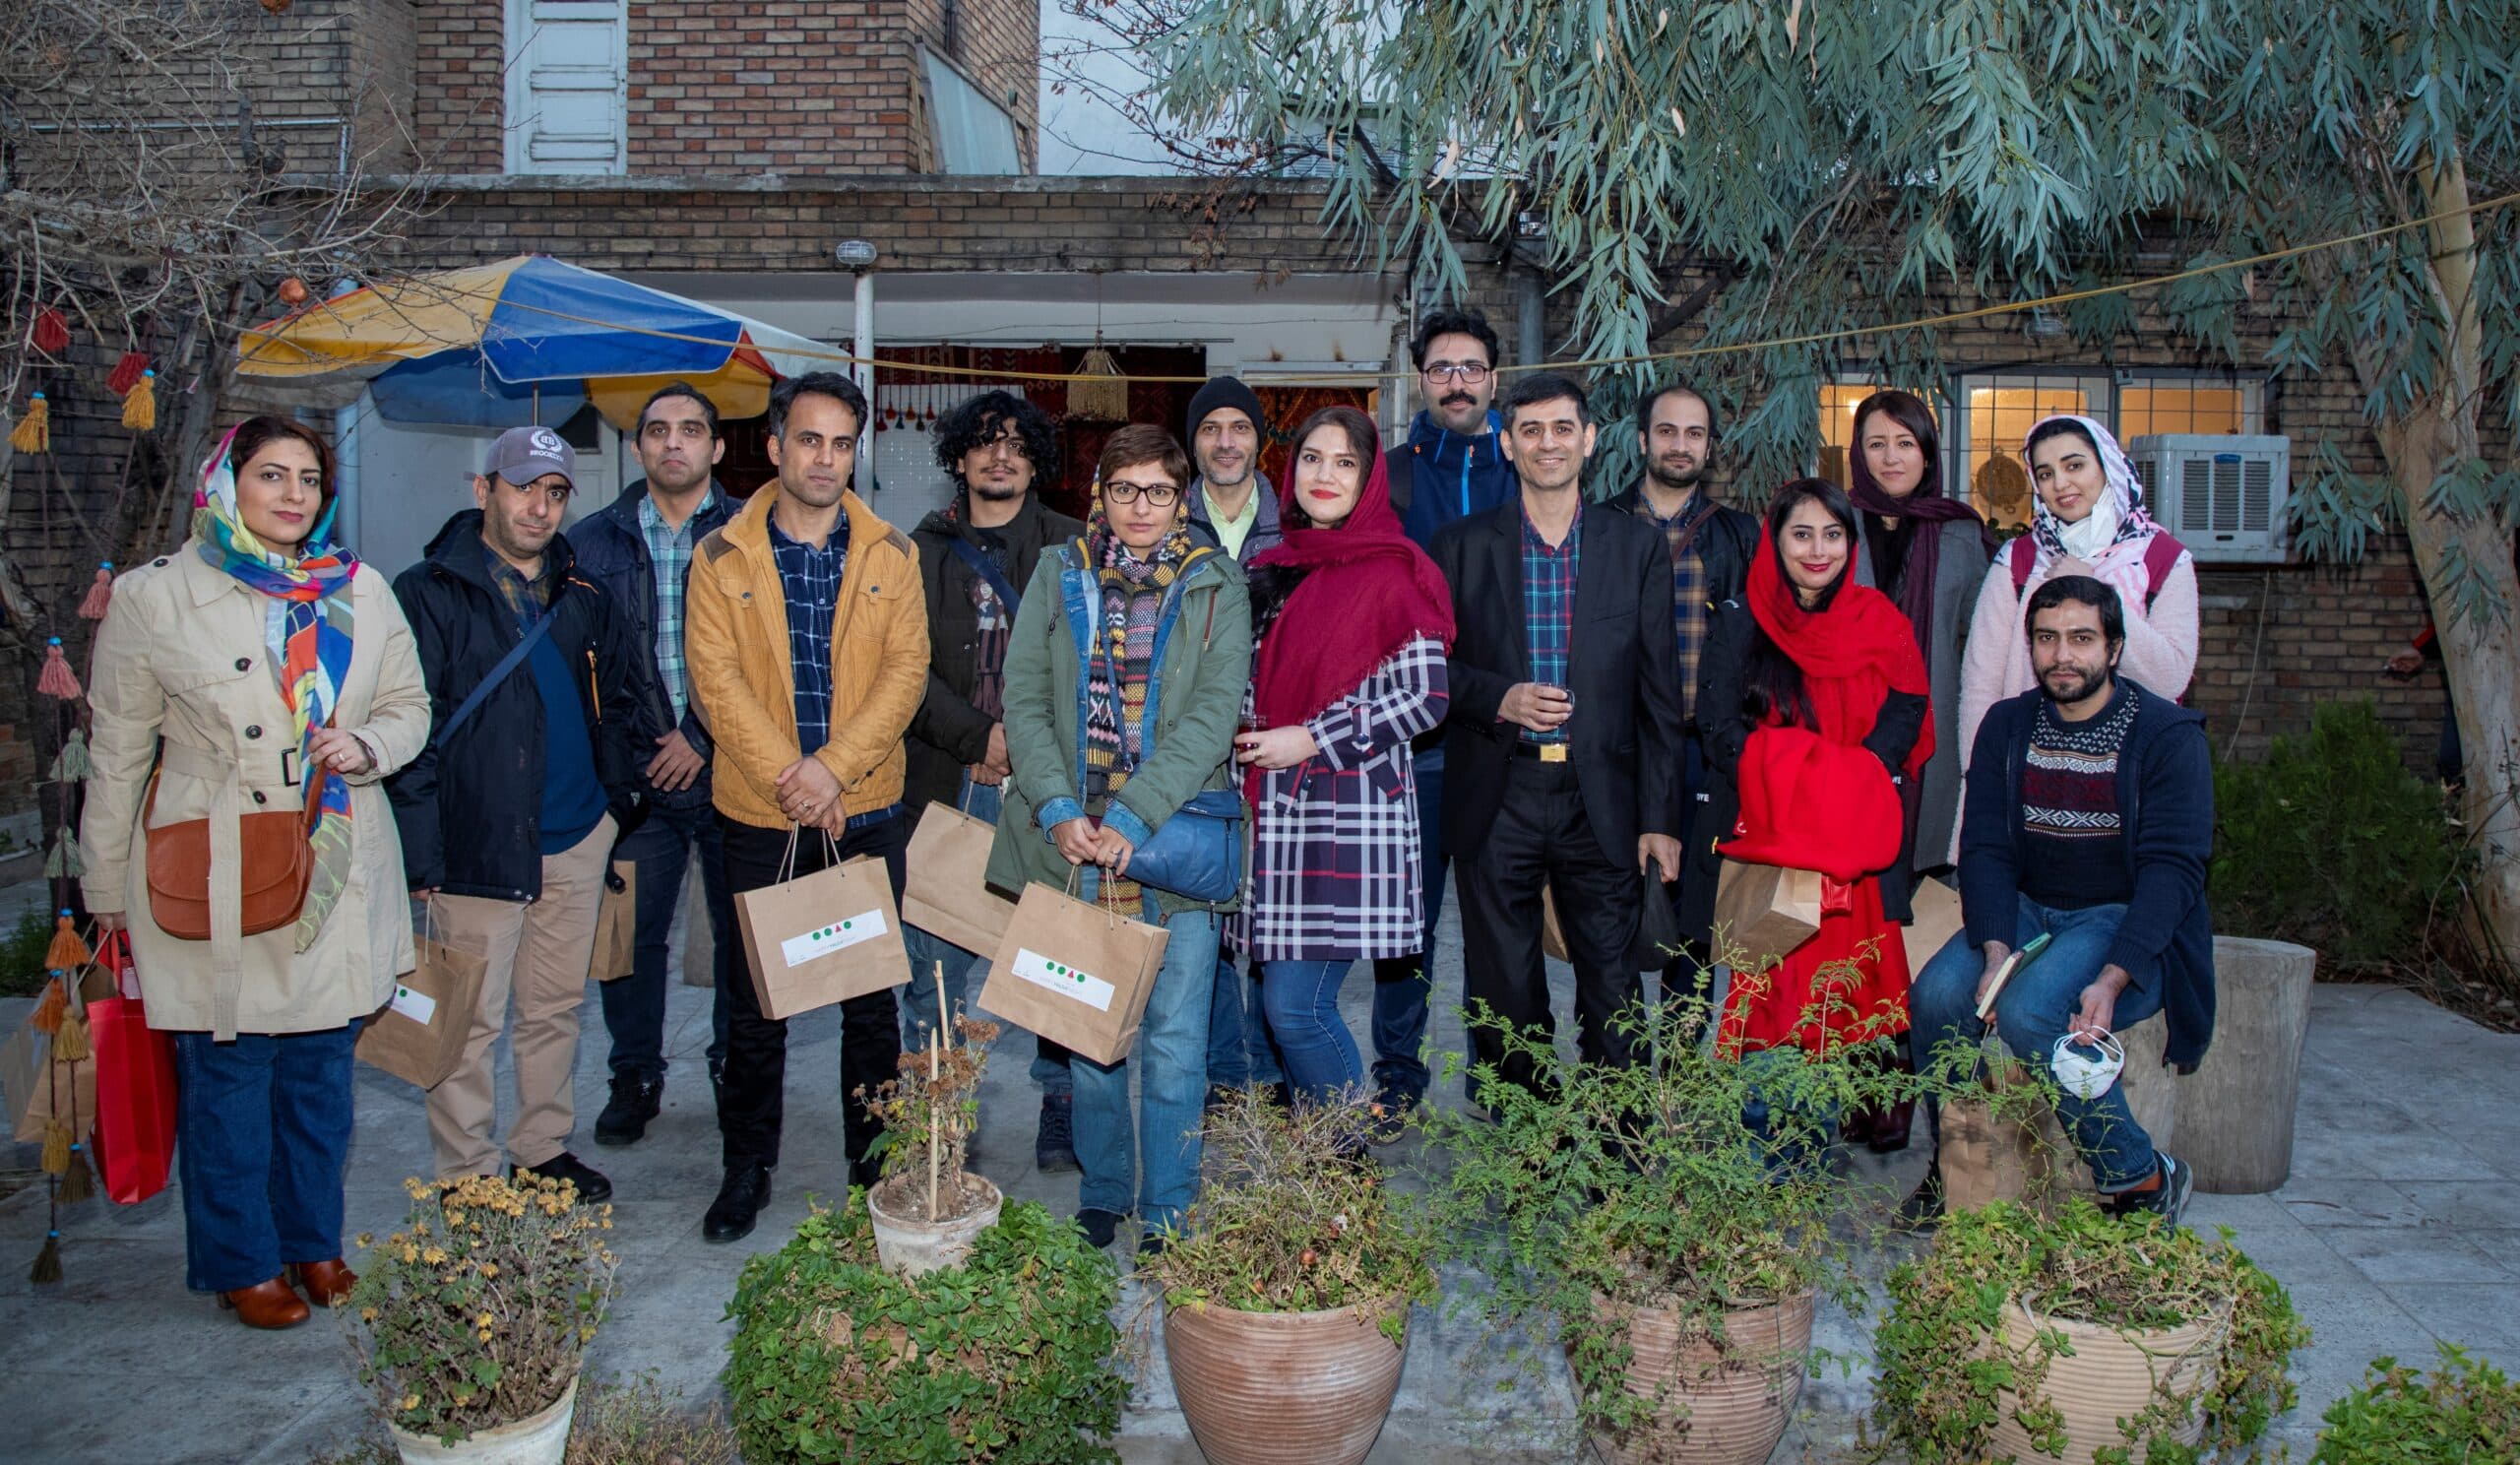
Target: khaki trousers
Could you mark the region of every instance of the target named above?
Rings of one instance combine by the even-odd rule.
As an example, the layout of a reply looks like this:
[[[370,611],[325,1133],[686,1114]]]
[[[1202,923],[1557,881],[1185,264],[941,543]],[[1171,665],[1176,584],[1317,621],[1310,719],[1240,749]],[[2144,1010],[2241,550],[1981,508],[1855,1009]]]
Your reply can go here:
[[[606,858],[614,841],[614,822],[608,814],[577,846],[542,860],[541,895],[530,904],[442,894],[433,901],[432,917],[439,940],[482,956],[488,962],[479,1002],[462,1059],[452,1074],[427,1094],[426,1108],[437,1175],[441,1178],[499,1174],[500,1148],[494,1138],[496,1101],[493,1045],[515,1004],[510,1041],[517,1081],[518,1108],[505,1149],[511,1161],[529,1170],[567,1150],[574,1123],[573,1068]]]

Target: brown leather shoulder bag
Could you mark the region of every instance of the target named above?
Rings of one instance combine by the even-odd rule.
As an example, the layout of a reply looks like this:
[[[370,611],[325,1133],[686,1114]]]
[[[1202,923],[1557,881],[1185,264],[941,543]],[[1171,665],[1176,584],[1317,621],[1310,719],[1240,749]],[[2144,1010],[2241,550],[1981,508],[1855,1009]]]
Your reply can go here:
[[[307,802],[301,810],[249,813],[239,817],[241,933],[252,935],[294,924],[302,909],[316,862],[309,838],[322,809],[321,778],[301,776]],[[181,940],[211,939],[212,870],[210,820],[202,817],[154,828],[145,827],[154,810],[158,775],[153,772],[144,816],[147,880],[152,918],[160,930]]]

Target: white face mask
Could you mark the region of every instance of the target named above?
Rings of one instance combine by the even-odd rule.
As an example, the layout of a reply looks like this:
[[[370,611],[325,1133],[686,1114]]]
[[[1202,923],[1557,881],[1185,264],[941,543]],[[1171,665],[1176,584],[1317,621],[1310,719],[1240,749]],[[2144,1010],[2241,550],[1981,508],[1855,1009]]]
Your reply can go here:
[[[2072,1033],[2060,1037],[2051,1049],[2050,1069],[2062,1090],[2085,1101],[2097,1100],[2111,1089],[2122,1071],[2125,1060],[2124,1051],[2113,1035],[2104,1034],[2090,1044],[2078,1044]]]
[[[2095,558],[2112,545],[2121,519],[2116,491],[2105,488],[2086,517],[2077,523],[2057,523],[2058,536],[2070,554],[2087,561]]]

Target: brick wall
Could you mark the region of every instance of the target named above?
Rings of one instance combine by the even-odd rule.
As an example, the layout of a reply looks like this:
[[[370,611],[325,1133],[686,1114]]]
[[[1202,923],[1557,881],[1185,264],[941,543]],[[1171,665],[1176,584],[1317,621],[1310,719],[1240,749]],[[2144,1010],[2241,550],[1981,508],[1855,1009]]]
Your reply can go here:
[[[504,7],[500,0],[434,0],[418,9],[413,29],[414,82],[411,107],[414,135],[423,167],[457,173],[492,173],[505,167],[501,124],[504,108]]]

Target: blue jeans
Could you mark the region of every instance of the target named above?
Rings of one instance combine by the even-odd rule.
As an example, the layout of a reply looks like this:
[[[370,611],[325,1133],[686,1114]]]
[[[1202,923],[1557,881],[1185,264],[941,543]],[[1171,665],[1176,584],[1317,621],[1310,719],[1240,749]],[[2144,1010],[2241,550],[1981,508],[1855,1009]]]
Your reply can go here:
[[[2052,1048],[2080,1007],[2082,990],[2098,978],[2126,910],[2121,903],[2059,911],[2021,897],[2013,944],[2016,950],[2044,931],[2052,939],[2041,956],[2013,976],[1995,1001],[1995,1025],[2008,1051],[2040,1072],[2048,1072]],[[1975,1015],[1977,987],[1984,970],[1984,956],[1963,931],[1955,934],[1929,962],[1911,987],[1912,1041],[1922,1066],[1945,1044],[1960,1043],[1974,1050],[1986,1028]],[[2151,1138],[2135,1121],[2121,1085],[2114,1085],[2096,1101],[2061,1093],[2054,1104],[2059,1121],[2091,1169],[2102,1193],[2115,1193],[2141,1183],[2157,1173],[2158,1159]],[[2114,1000],[2111,1024],[2122,1030],[2162,1010],[2158,969],[2130,972],[2131,983]]]
[[[1207,1073],[1212,1084],[1235,1089],[1251,1083],[1266,1087],[1283,1082],[1286,1076],[1275,1036],[1270,1031],[1255,981],[1244,975],[1237,955],[1220,947],[1217,957],[1208,1032]]]
[[[663,1051],[669,934],[694,848],[699,855],[704,898],[713,937],[713,1035],[706,1053],[713,1070],[724,1057],[728,1020],[728,993],[731,983],[749,978],[740,966],[741,936],[725,873],[723,836],[712,808],[706,801],[688,809],[652,801],[646,820],[614,850],[612,859],[637,866],[632,975],[598,985],[605,1026],[611,1041],[609,1067],[614,1078],[662,1081],[667,1065]]]
[[[1413,754],[1413,775],[1420,825],[1419,863],[1423,896],[1423,938],[1418,954],[1376,960],[1372,1010],[1373,1075],[1377,1088],[1407,1106],[1421,1098],[1429,1082],[1429,1070],[1422,1051],[1428,1022],[1432,968],[1448,862],[1442,849],[1441,806],[1445,766],[1444,749],[1440,742]]]
[[[1082,1171],[1079,1206],[1125,1214],[1133,1210],[1151,1231],[1177,1226],[1196,1195],[1202,1152],[1199,1130],[1207,1082],[1206,1048],[1218,942],[1217,920],[1205,907],[1166,911],[1161,894],[1148,890],[1148,920],[1168,929],[1169,939],[1130,1055],[1106,1066],[1076,1053],[1068,1064],[1074,1087],[1073,1138]],[[1134,1125],[1130,1106],[1131,1068],[1139,1071],[1141,1092]],[[1095,877],[1089,872],[1079,898],[1093,901]]]
[[[187,1285],[195,1291],[227,1292],[255,1286],[281,1275],[284,1264],[331,1260],[343,1256],[344,1179],[353,1121],[352,1059],[357,1024],[326,1031],[284,1035],[240,1034],[233,1042],[216,1043],[208,1032],[173,1033],[178,1088],[176,1156],[186,1222]]]
[[[1262,994],[1269,1025],[1283,1051],[1290,1083],[1296,1095],[1323,1102],[1363,1081],[1359,1051],[1339,1010],[1339,992],[1352,962],[1342,961],[1272,960],[1263,964]]]
[[[916,926],[905,924],[904,936],[913,979],[901,997],[902,1046],[906,1052],[925,1049],[937,1010],[938,972],[941,963],[948,1011],[969,1014],[973,997],[972,974],[989,958],[971,952]],[[1066,1096],[1072,1091],[1065,1049],[1038,1038],[1030,1073],[1047,1096]],[[975,818],[994,822],[1002,809],[1002,786],[975,785],[966,774],[956,807]]]

